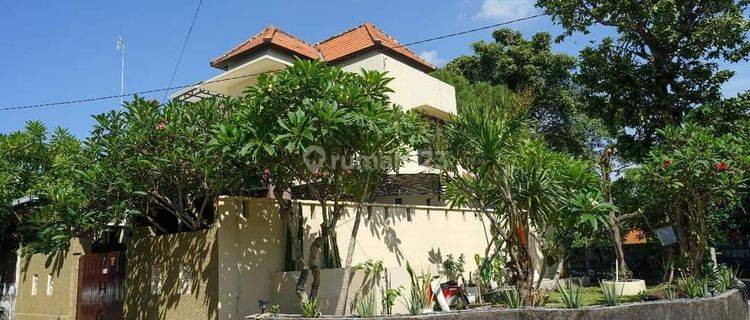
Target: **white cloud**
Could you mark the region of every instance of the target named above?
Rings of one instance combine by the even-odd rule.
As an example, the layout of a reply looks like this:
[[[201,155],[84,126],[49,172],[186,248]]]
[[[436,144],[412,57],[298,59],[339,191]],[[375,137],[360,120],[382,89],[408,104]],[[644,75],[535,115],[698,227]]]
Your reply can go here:
[[[536,13],[533,0],[484,0],[478,13],[473,17],[476,19],[493,20],[510,19],[519,18],[532,15]]]
[[[423,51],[419,52],[419,56],[423,58],[432,64],[439,67],[448,62],[444,59],[439,57],[437,51],[435,50],[430,50],[428,51]]]

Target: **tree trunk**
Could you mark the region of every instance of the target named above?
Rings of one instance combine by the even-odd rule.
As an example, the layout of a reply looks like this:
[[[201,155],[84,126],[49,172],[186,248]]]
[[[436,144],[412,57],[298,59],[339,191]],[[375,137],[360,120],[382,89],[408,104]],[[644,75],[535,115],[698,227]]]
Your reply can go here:
[[[677,212],[674,226],[676,231],[680,256],[687,258],[687,264],[686,268],[682,269],[682,276],[688,276],[696,274],[700,271],[706,246],[706,243],[700,239],[705,238],[704,223],[701,218],[695,219],[691,219],[691,214],[687,212],[691,205],[685,204],[683,208]]]
[[[343,315],[345,311],[347,299],[349,292],[349,283],[351,275],[348,269],[350,268],[352,262],[355,249],[358,230],[361,223],[362,211],[362,205],[358,203],[354,224],[352,228],[345,260],[343,267],[343,277],[335,311],[335,315]]]
[[[671,245],[665,249],[664,248],[666,260],[664,264],[665,268],[664,267],[663,283],[672,283],[674,275],[674,250],[672,245]]]
[[[536,290],[540,288],[542,282],[547,271],[548,265],[547,267],[546,259],[542,259],[542,264],[539,277],[536,282],[534,288]]]
[[[556,282],[560,279],[562,274],[564,270],[565,257],[560,257],[553,280]]]
[[[611,231],[614,249],[615,255],[619,265],[619,275],[621,275],[623,279],[627,280],[631,277],[625,258],[622,242],[622,237],[620,231],[619,225],[619,221],[616,215],[612,211],[609,215],[609,219],[611,224]]]
[[[620,232],[619,217],[614,212],[610,212],[609,216],[614,252],[620,268],[619,273],[625,279],[629,279],[631,275],[625,260],[622,242],[622,236]],[[600,163],[602,174],[603,186],[605,199],[610,203],[613,203],[613,196],[611,190],[611,163],[614,151],[610,148],[606,148],[600,159]]]
[[[317,258],[319,254],[323,244],[324,237],[320,235],[315,238],[310,246],[309,252],[308,261],[310,272],[312,276],[312,280],[310,292],[308,296],[309,299],[314,299],[317,297],[318,291],[320,284],[320,266]]]
[[[297,231],[301,226],[303,222],[302,211],[301,206],[295,215],[293,205],[290,199],[284,199],[284,193],[286,188],[273,187],[274,196],[279,207],[279,212],[282,218],[286,220],[291,234],[289,238],[292,243],[292,247],[296,268],[300,273],[295,286],[295,292],[299,300],[303,303],[307,302],[307,297],[305,294],[305,288],[309,271],[305,262],[304,257],[303,247]]]

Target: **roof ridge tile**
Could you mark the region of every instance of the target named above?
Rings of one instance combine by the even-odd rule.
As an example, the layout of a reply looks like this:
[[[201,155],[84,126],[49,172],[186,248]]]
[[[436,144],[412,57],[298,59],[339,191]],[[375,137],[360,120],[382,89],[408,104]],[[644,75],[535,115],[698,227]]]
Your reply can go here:
[[[393,48],[388,47],[393,50],[402,49],[413,55],[417,59],[421,62],[433,68],[437,68],[433,64],[427,61],[423,58],[414,52],[405,45],[400,43],[399,41],[381,29],[374,25],[370,24],[370,27],[374,29],[380,33],[390,41],[397,45]]]
[[[358,29],[365,27],[365,25],[369,23],[367,22],[364,23],[337,34],[329,37],[314,44],[316,47],[326,42],[328,42],[335,39],[352,32]]]

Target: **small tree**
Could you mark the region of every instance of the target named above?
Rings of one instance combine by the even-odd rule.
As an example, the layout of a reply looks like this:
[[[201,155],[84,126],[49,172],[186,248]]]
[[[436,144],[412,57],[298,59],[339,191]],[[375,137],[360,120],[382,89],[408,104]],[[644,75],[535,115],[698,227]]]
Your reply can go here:
[[[226,155],[254,170],[262,173],[268,184],[273,186],[274,195],[290,232],[295,266],[301,272],[295,290],[302,301],[315,298],[320,284],[320,267],[341,267],[337,245],[335,227],[344,213],[344,200],[354,197],[360,204],[357,214],[361,220],[361,203],[369,199],[386,172],[397,169],[407,153],[405,147],[417,137],[412,129],[418,127],[417,117],[406,114],[388,101],[390,78],[379,72],[350,73],[317,61],[298,61],[292,66],[279,72],[260,76],[256,85],[249,88],[236,113],[226,125],[220,127],[214,145]],[[305,260],[301,239],[295,230],[299,230],[303,221],[299,211],[292,208],[291,200],[283,194],[296,183],[320,204],[324,214],[320,230],[311,243]],[[310,273],[313,279],[309,294],[305,294],[305,286]],[[365,165],[369,160],[378,160],[373,165]]]
[[[50,134],[42,124],[36,121],[27,123],[24,130],[0,136],[0,250],[15,251],[19,245],[23,245],[25,253],[47,253],[67,249],[70,239],[79,236],[91,236],[94,231],[94,216],[79,213],[78,208],[86,203],[83,187],[78,183],[82,180],[80,171],[86,167],[81,142],[64,129],[58,128]],[[9,207],[12,200],[31,195],[43,198],[44,204],[25,209],[22,213],[18,209]]]
[[[636,183],[641,194],[642,207],[652,219],[649,223],[656,226],[673,225],[677,235],[680,253],[687,260],[682,271],[686,276],[700,272],[705,252],[709,244],[710,229],[721,222],[717,217],[737,205],[741,191],[745,186],[746,172],[747,168],[745,142],[732,134],[713,136],[709,129],[689,123],[682,127],[669,127],[661,132],[663,141],[652,150],[647,159],[640,168],[633,169],[627,173],[628,178]]]
[[[241,189],[252,182],[253,176],[241,175],[226,175],[232,168],[229,162],[222,159],[219,154],[210,151],[207,147],[213,136],[212,128],[223,121],[234,104],[233,100],[206,99],[199,102],[171,102],[166,105],[136,97],[134,101],[125,104],[123,111],[118,110],[94,116],[97,121],[87,142],[87,152],[92,164],[86,171],[91,204],[86,210],[106,212],[112,222],[131,221],[135,218],[143,219],[163,234],[183,230],[198,230],[211,224],[215,196],[221,191]]]
[[[446,195],[452,206],[469,206],[478,210],[483,218],[489,220],[495,250],[502,250],[510,259],[509,269],[517,285],[525,290],[528,300],[533,286],[532,249],[529,245],[529,225],[539,217],[522,208],[511,185],[513,163],[519,151],[519,142],[528,136],[524,123],[524,108],[518,97],[510,93],[498,101],[505,103],[498,105],[481,105],[463,106],[461,114],[446,126],[441,148],[444,153],[442,165],[446,182]]]
[[[533,283],[536,267],[540,267],[543,274],[546,270],[547,262],[535,265],[536,248],[541,249],[545,258],[561,260],[572,240],[569,236],[572,230],[585,223],[595,225],[604,218],[600,215],[605,210],[584,210],[573,201],[601,187],[601,181],[589,162],[550,150],[544,143],[534,138],[534,132],[525,127],[526,116],[524,98],[506,91],[504,97],[500,97],[502,86],[480,91],[488,93],[490,98],[483,103],[462,106],[462,112],[447,125],[441,145],[445,154],[443,166],[448,198],[453,206],[469,206],[479,210],[483,219],[488,219],[494,239],[487,251],[494,247],[493,255],[486,254],[485,263],[501,252],[510,259],[509,271],[512,281],[523,290],[526,305],[537,303],[539,297],[533,294],[541,282]]]

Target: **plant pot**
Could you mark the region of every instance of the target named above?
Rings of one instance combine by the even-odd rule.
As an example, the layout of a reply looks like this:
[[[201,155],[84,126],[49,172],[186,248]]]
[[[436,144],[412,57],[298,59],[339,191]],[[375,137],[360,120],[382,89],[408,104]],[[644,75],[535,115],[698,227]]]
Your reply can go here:
[[[617,282],[610,280],[606,281],[602,281],[603,286],[615,286],[615,291],[621,296],[633,296],[637,295],[646,290],[646,285],[644,280],[638,279],[634,279],[627,281],[617,281]]]
[[[477,300],[478,292],[479,294],[478,287],[475,285],[470,285],[466,287],[466,294],[469,304],[474,304]]]

